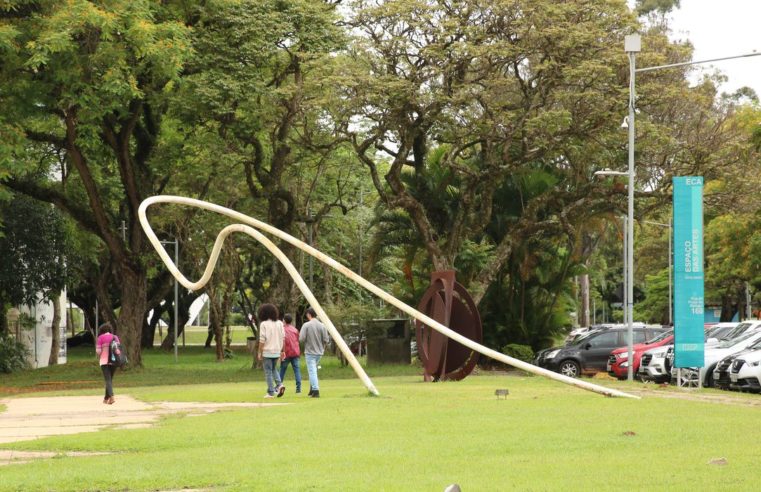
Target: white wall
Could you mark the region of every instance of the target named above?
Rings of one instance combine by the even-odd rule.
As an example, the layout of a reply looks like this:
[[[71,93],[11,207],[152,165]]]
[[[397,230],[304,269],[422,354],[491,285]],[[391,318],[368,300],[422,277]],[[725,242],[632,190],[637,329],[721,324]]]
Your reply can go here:
[[[20,330],[19,339],[29,350],[29,363],[32,368],[46,367],[48,364],[53,336],[52,332],[53,306],[52,302],[43,302],[39,300],[32,306],[19,306],[20,312],[30,316],[35,319],[35,328],[28,330]],[[59,325],[59,344],[58,363],[63,364],[67,363],[66,340],[66,309],[67,305],[66,292],[64,291],[60,295],[59,310],[61,318]]]

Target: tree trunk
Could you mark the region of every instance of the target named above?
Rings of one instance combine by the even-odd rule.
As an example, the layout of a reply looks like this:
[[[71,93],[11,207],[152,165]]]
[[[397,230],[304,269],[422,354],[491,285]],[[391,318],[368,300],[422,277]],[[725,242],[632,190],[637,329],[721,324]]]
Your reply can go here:
[[[722,298],[722,306],[720,320],[722,322],[730,322],[733,318],[736,312],[735,304],[734,306],[730,297],[725,294]]]
[[[4,301],[0,297],[0,335],[8,334],[8,323],[6,315],[6,306]]]
[[[207,327],[207,339],[205,340],[204,347],[206,348],[210,348],[211,346],[211,342],[213,341],[214,337],[214,328],[212,324],[210,323]]]
[[[209,294],[210,306],[210,326],[214,337],[215,343],[216,360],[221,362],[224,358],[222,325],[223,319],[222,319],[220,303],[216,295]]]
[[[66,329],[68,333],[71,333],[72,337],[75,333],[74,331],[75,329],[72,316],[71,304],[69,302],[69,308],[66,309]]]
[[[199,293],[193,292],[183,294],[181,289],[179,293],[178,310],[178,321],[177,336],[179,337],[184,331],[185,325],[188,324],[190,316],[189,310],[192,303],[199,297]],[[174,326],[173,321],[174,311],[172,306],[170,317],[172,318],[170,325],[167,329],[167,336],[162,340],[161,349],[167,351],[171,350],[173,348],[174,340]],[[167,302],[174,302],[174,294],[172,293],[170,299],[167,299]]]
[[[164,312],[164,306],[156,306],[153,310],[150,320],[144,320],[144,324],[141,335],[141,348],[152,348],[155,341],[155,335],[156,327],[160,321],[162,313]]]
[[[60,341],[60,324],[61,320],[60,305],[60,293],[53,297],[52,304],[53,302],[53,316],[51,329],[52,331],[52,339],[51,350],[48,363],[51,366],[58,364],[58,357]]]
[[[124,265],[121,274],[121,308],[118,319],[117,334],[120,338],[129,358],[131,367],[142,367],[141,348],[141,338],[147,303],[147,284],[146,273],[139,271],[135,271]]]

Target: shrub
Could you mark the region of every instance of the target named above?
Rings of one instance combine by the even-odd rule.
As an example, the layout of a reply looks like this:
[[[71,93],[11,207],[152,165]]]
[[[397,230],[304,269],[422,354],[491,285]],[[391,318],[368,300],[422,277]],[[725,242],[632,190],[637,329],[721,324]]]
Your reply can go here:
[[[16,338],[6,334],[0,334],[0,373],[9,373],[22,370],[28,367],[27,359],[29,355],[28,351]]]
[[[507,355],[525,362],[532,362],[534,357],[534,353],[530,345],[514,344],[508,344],[502,348],[502,352]]]

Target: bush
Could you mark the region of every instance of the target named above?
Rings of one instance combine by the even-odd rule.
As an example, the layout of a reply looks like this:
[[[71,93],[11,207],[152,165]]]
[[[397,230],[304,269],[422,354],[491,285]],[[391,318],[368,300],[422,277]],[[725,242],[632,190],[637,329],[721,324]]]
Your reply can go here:
[[[514,344],[508,344],[502,348],[502,352],[507,355],[520,360],[531,363],[534,357],[534,353],[530,345]]]
[[[27,360],[29,353],[27,349],[15,338],[6,334],[0,334],[0,373],[9,373],[22,370],[28,368]]]

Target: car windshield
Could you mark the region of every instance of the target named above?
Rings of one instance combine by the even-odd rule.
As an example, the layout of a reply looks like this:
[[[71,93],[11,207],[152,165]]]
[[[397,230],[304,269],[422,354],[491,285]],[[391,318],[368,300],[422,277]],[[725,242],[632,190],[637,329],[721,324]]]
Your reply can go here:
[[[751,350],[756,350],[761,349],[761,339],[759,339],[759,340],[755,342],[748,346],[748,349]]]
[[[719,345],[720,348],[729,348],[734,346],[752,337],[757,336],[759,332],[755,331],[753,332],[745,333],[734,339],[722,341]]]
[[[673,335],[673,330],[670,329],[662,333],[657,335],[653,338],[652,339],[645,342],[647,344],[651,344],[659,342],[667,338],[672,335]]]
[[[575,337],[569,344],[575,344],[579,343],[593,335],[595,335],[600,332],[597,330],[591,330],[589,331],[581,334]]]
[[[740,323],[739,325],[725,333],[721,338],[723,340],[730,340],[737,337],[741,334],[745,332],[751,325],[750,323]]]

